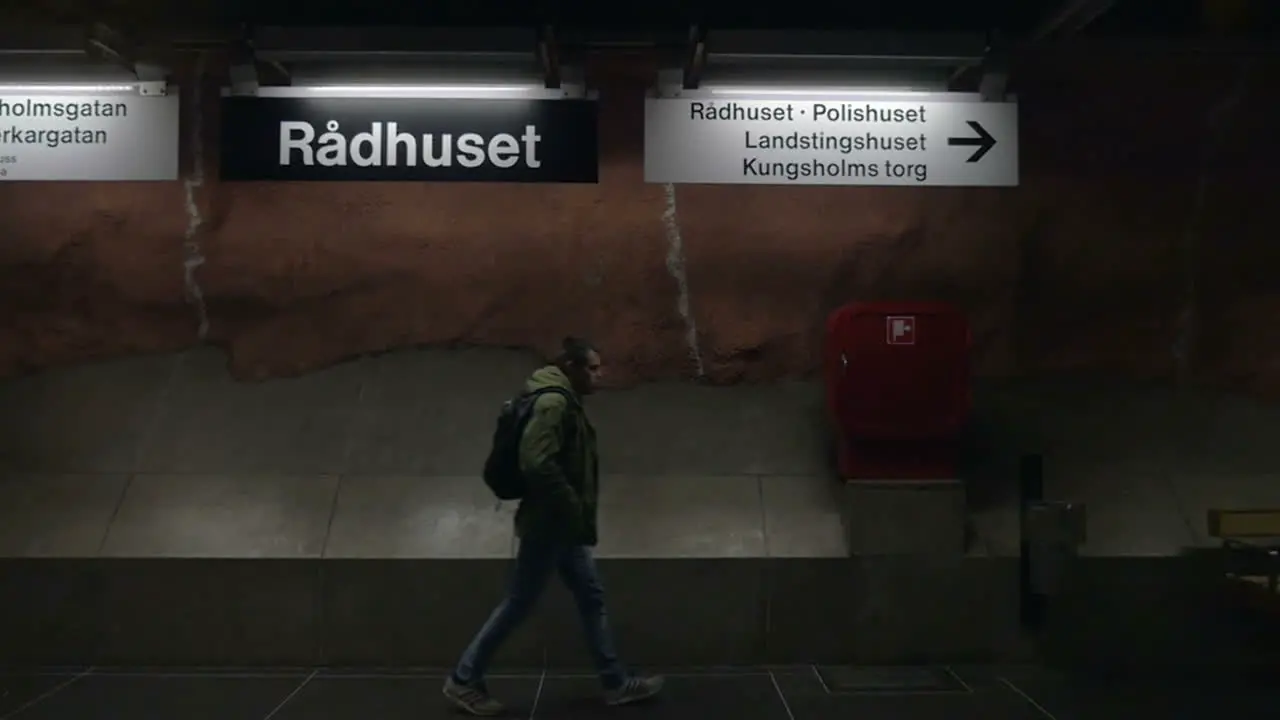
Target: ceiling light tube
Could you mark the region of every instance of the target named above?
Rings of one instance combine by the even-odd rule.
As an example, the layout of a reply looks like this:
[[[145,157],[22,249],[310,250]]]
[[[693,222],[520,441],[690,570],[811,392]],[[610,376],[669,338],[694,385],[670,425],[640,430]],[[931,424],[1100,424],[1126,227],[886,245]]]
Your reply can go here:
[[[303,86],[300,89],[317,94],[350,94],[355,95],[411,93],[438,94],[457,94],[466,96],[490,94],[517,94],[526,93],[540,88],[517,85],[379,85],[334,84],[326,85]]]
[[[960,92],[950,92],[940,88],[870,87],[857,87],[843,86],[821,87],[718,86],[705,86],[691,90],[673,87],[658,87],[657,92],[659,97],[708,100],[717,98],[751,100],[811,100],[818,101],[837,98],[851,100],[861,99],[890,101],[896,99],[958,102],[981,101],[980,93]]]
[[[93,94],[100,93],[129,92],[138,90],[138,84],[104,84],[72,83],[49,83],[41,84],[0,82],[0,93],[88,93]]]
[[[781,89],[759,88],[712,88],[704,88],[707,94],[718,96],[761,96],[806,97],[848,97],[871,96],[914,96],[926,91],[895,88],[891,89],[862,88],[858,89],[841,88],[821,89]]]
[[[326,84],[279,86],[260,86],[257,93],[259,97],[320,98],[386,98],[490,99],[556,99],[583,96],[582,87],[566,85],[556,89],[548,89],[540,85],[502,84],[380,84],[328,83]]]

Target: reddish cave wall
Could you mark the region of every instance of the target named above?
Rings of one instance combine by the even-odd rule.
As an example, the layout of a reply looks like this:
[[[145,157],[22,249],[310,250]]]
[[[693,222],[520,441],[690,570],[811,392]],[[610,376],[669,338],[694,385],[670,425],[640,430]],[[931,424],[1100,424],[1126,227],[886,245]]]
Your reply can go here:
[[[202,223],[194,240],[205,260],[194,273],[207,307],[210,341],[228,346],[237,375],[256,378],[304,372],[359,353],[431,342],[541,347],[567,331],[590,333],[610,351],[617,377],[625,381],[695,373],[669,256],[671,229],[679,228],[700,361],[712,381],[756,381],[812,370],[825,311],[852,298],[940,298],[962,303],[974,321],[978,367],[985,376],[1080,371],[1144,378],[1177,378],[1280,396],[1280,334],[1268,326],[1280,307],[1274,183],[1267,172],[1280,158],[1280,142],[1270,130],[1280,119],[1265,90],[1280,81],[1278,65],[1184,54],[1078,50],[1022,59],[1016,79],[1021,105],[1022,187],[1013,189],[678,187],[673,226],[665,188],[642,183],[642,98],[653,69],[643,56],[595,57],[590,70],[601,93],[601,184],[594,186],[375,184],[230,184],[216,181],[216,80],[201,95],[206,182],[193,193]],[[184,235],[189,221],[183,184],[0,184],[5,241],[0,247],[0,373],[83,360],[195,345],[197,315],[184,293]],[[197,154],[188,146],[183,153],[190,174]],[[187,97],[185,125],[190,131],[194,104]],[[1215,105],[1219,131],[1206,132]]]

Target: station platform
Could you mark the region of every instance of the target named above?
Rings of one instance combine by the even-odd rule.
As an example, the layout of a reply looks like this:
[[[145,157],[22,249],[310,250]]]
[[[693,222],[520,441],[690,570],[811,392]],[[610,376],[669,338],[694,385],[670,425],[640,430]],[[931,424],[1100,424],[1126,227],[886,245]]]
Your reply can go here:
[[[1110,385],[985,392],[979,405],[991,425],[992,451],[971,476],[970,545],[947,555],[850,555],[824,439],[820,390],[811,383],[725,388],[666,382],[599,394],[589,405],[602,445],[601,543],[596,551],[621,652],[641,667],[797,665],[986,664],[1052,660],[1056,667],[1221,667],[1279,664],[1280,641],[1222,600],[1220,542],[1204,527],[1205,507],[1279,506],[1272,436],[1251,429],[1280,421],[1276,408],[1212,398],[1208,404]],[[245,384],[227,377],[223,356],[208,348],[175,355],[83,365],[0,382],[0,666],[185,667],[443,667],[452,661],[499,598],[514,549],[510,504],[496,503],[478,478],[496,409],[533,364],[519,352],[411,351],[366,358],[297,378]],[[1037,424],[1044,439],[1049,495],[1086,504],[1090,534],[1068,583],[1034,638],[1020,624],[1016,460],[1031,444],[1012,434]],[[501,664],[564,672],[585,662],[570,597],[555,584],[536,617],[502,650]],[[1210,456],[1207,437],[1231,452]]]
[[[585,674],[550,670],[509,671],[492,675],[490,689],[508,705],[511,718],[566,720],[625,717],[650,720],[689,720],[718,717],[755,720],[1121,720],[1144,716],[1187,719],[1226,717],[1236,720],[1272,719],[1280,691],[1250,684],[1130,684],[1097,680],[1079,681],[1036,667],[860,667],[782,666],[668,671],[665,693],[647,704],[609,709],[600,705],[595,678]],[[163,717],[209,720],[440,720],[464,716],[446,704],[439,691],[445,671],[344,669],[209,670],[99,670],[87,668],[0,675],[0,720],[148,720]]]

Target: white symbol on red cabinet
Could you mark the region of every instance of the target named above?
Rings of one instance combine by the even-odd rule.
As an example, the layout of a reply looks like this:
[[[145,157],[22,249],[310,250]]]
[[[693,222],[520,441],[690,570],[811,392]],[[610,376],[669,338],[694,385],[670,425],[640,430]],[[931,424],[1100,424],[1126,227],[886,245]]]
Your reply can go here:
[[[888,316],[886,320],[886,342],[891,345],[914,345],[916,340],[916,318],[912,316]]]

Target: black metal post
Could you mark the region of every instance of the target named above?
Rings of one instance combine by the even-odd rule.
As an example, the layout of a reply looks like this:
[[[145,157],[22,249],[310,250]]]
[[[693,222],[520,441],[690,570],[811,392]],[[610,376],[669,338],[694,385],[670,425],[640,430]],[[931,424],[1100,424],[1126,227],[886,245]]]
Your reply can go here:
[[[1047,597],[1035,591],[1032,576],[1032,550],[1025,532],[1028,510],[1033,504],[1045,501],[1043,466],[1043,457],[1039,455],[1025,455],[1020,459],[1019,470],[1020,544],[1019,567],[1020,599],[1020,616],[1023,627],[1030,629],[1037,629],[1043,626],[1046,617],[1047,605]]]

